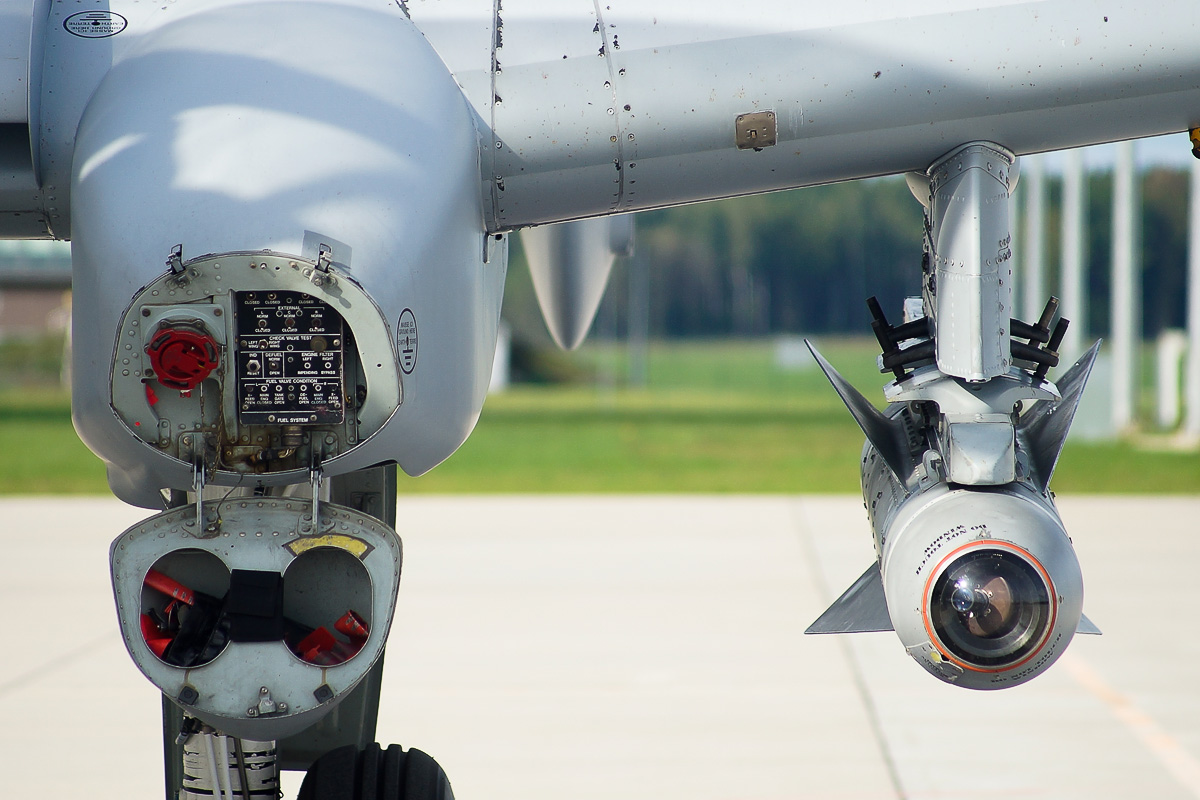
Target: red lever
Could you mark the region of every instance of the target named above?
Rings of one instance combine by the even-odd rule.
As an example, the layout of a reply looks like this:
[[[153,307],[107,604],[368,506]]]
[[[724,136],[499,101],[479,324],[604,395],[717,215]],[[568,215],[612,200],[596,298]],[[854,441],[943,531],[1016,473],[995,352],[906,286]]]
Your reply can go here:
[[[369,631],[365,621],[354,611],[350,610],[335,622],[334,626],[336,631],[345,634],[353,640],[366,640],[369,635]]]
[[[195,601],[194,592],[168,576],[150,568],[145,579],[144,584],[164,594],[188,605],[194,605]]]
[[[155,333],[145,348],[159,382],[167,387],[187,392],[199,385],[219,365],[219,352],[217,342],[210,334],[188,327],[162,327]]]

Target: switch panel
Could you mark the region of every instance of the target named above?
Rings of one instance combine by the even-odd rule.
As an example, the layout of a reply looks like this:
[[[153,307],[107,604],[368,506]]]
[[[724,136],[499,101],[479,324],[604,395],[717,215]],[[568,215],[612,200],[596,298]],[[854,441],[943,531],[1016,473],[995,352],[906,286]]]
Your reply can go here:
[[[342,317],[327,304],[304,293],[291,291],[236,292],[237,381],[239,420],[244,425],[288,424],[337,424],[345,419],[345,389],[344,372],[345,334]]]

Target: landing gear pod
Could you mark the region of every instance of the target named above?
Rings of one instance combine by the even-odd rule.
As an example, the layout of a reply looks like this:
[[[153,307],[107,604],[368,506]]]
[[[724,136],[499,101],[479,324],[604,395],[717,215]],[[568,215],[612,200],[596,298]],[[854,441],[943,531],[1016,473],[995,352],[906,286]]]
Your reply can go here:
[[[400,540],[389,527],[363,513],[325,503],[315,509],[311,501],[272,497],[244,497],[203,504],[199,520],[194,506],[182,507],[144,520],[117,537],[111,548],[112,577],[123,640],[136,665],[151,682],[189,714],[231,736],[269,742],[298,733],[319,720],[351,692],[381,656],[394,612],[402,559]]]
[[[70,200],[73,277],[72,407],[76,431],[106,465],[110,487],[121,500],[155,510],[164,508],[163,490],[195,491],[194,464],[201,462],[207,484],[248,488],[305,483],[315,461],[329,478],[396,462],[409,475],[423,474],[454,452],[478,420],[493,365],[509,237],[486,231],[477,116],[445,64],[400,6],[394,4],[258,3],[174,6],[146,15],[128,49],[120,48],[80,118],[74,146]]]

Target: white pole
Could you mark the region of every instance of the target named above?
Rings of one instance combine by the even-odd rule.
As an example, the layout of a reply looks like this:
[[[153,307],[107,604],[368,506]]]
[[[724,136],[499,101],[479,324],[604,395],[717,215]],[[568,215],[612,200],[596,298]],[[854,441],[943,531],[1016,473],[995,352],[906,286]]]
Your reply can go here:
[[[1161,331],[1156,346],[1156,369],[1157,419],[1159,427],[1166,429],[1174,428],[1179,420],[1179,411],[1180,367],[1187,350],[1187,338],[1184,332],[1174,329]]]
[[[1087,199],[1087,186],[1082,149],[1068,150],[1063,176],[1062,227],[1061,256],[1062,260],[1062,297],[1061,312],[1070,322],[1061,350],[1065,356],[1063,361],[1069,364],[1081,355],[1084,349],[1087,335],[1087,301],[1084,265],[1086,256],[1085,229],[1085,211]]]
[[[650,273],[645,257],[634,252],[626,261],[628,268],[628,321],[627,325],[628,347],[628,385],[632,388],[645,388],[647,384],[648,368],[648,348],[650,301]]]
[[[1137,263],[1137,217],[1139,206],[1133,142],[1127,141],[1117,144],[1113,192],[1113,237],[1111,313],[1112,325],[1113,378],[1112,419],[1117,432],[1129,429],[1134,421],[1138,380],[1137,358],[1140,298]]]
[[[1036,322],[1046,302],[1044,272],[1045,236],[1044,232],[1045,186],[1042,156],[1033,155],[1023,158],[1021,182],[1025,192],[1025,236],[1021,274],[1022,303],[1018,318],[1028,322]]]
[[[1192,162],[1190,189],[1190,203],[1189,210],[1187,307],[1188,345],[1185,370],[1185,410],[1184,433],[1191,437],[1200,438],[1200,159]]]

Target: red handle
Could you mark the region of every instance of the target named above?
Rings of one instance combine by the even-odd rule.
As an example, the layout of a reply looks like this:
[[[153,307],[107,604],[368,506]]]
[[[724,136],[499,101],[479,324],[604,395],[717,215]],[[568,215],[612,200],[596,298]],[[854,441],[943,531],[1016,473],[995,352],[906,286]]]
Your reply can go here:
[[[194,593],[188,588],[171,578],[151,568],[147,574],[144,583],[148,586],[188,605],[194,605],[195,600]]]

